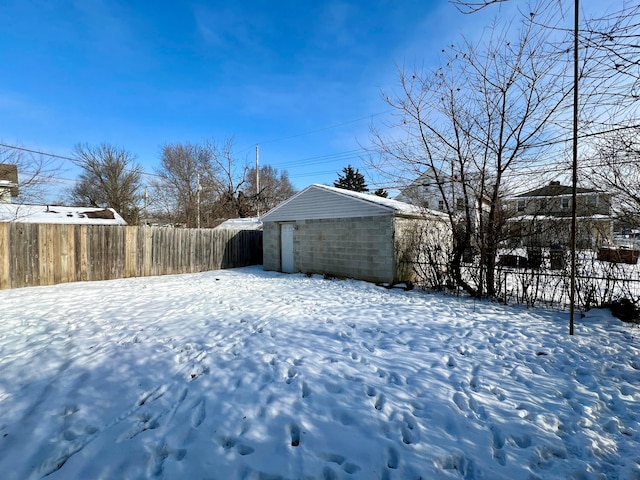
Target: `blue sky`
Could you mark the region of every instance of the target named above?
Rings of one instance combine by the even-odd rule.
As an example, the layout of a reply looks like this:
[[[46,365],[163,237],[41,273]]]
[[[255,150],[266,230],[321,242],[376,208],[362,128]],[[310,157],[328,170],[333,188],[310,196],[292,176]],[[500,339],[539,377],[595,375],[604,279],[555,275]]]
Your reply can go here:
[[[361,160],[367,153],[361,148],[370,144],[368,132],[371,121],[381,125],[389,109],[381,99],[381,90],[391,90],[397,83],[396,64],[436,66],[438,53],[446,45],[458,41],[462,32],[473,39],[496,16],[509,16],[507,6],[476,16],[464,16],[445,0],[286,2],[282,1],[194,2],[94,0],[3,0],[0,6],[0,142],[67,156],[78,143],[98,144],[104,142],[120,146],[135,154],[146,172],[153,172],[159,165],[162,144],[234,137],[235,150],[240,162],[254,163],[255,145],[260,144],[260,163],[287,170],[295,186],[300,189],[312,183],[331,183],[348,163],[362,170],[372,187],[378,179]],[[62,177],[74,179],[76,172],[68,161]]]

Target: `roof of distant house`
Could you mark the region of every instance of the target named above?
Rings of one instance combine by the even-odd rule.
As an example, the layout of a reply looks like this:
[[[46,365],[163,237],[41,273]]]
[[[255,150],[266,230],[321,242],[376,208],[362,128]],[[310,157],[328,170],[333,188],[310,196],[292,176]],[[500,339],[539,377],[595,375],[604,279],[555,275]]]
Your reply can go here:
[[[229,219],[216,226],[215,229],[226,230],[262,230],[262,223],[259,218],[253,217],[248,218],[241,218]]]
[[[30,205],[6,203],[0,203],[0,222],[37,223],[74,224],[97,225],[126,225],[126,221],[112,208],[71,207],[52,205]]]
[[[521,194],[516,196],[517,198],[530,197],[542,197],[563,196],[572,194],[572,186],[565,186],[556,181],[552,181],[547,185]],[[593,189],[577,187],[577,194],[592,193],[597,193],[597,191]]]

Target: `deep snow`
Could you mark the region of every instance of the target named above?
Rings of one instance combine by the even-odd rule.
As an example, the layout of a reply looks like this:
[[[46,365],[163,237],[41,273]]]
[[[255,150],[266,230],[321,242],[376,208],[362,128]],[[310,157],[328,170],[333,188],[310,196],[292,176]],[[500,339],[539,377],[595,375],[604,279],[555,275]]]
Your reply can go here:
[[[217,479],[429,479],[438,478],[495,479],[640,479],[640,329],[619,322],[604,311],[593,311],[577,321],[575,335],[569,338],[567,313],[533,310],[412,291],[389,290],[366,283],[262,272],[261,266],[216,272],[28,288],[0,291],[0,470],[3,479],[196,478]]]

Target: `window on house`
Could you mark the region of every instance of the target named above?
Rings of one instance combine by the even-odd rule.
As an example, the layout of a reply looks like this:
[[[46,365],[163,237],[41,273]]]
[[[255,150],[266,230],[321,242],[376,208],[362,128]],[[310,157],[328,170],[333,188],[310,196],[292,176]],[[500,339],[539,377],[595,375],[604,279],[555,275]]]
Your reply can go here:
[[[564,197],[562,198],[561,199],[561,209],[563,209],[564,210],[569,208],[570,204],[570,200],[568,197]]]
[[[525,201],[523,200],[518,200],[517,205],[517,211],[519,212],[523,212],[525,209]]]
[[[464,199],[462,198],[458,198],[456,201],[456,207],[458,211],[463,211],[464,209]]]
[[[439,200],[438,203],[438,209],[442,211],[444,210],[444,202],[443,200]]]

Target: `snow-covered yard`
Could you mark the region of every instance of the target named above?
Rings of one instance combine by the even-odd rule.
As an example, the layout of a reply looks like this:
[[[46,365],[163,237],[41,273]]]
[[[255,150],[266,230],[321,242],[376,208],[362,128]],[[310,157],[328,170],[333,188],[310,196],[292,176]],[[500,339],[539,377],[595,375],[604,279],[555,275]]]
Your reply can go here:
[[[602,310],[577,319],[576,334],[569,338],[567,314],[511,307],[412,291],[388,290],[366,283],[262,272],[260,266],[198,274],[57,285],[0,292],[0,471],[3,479],[136,479],[140,478],[195,479],[550,479],[640,479],[640,329],[621,323]]]

